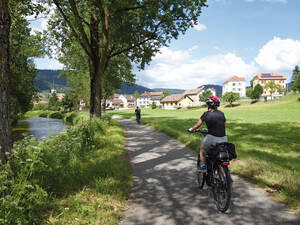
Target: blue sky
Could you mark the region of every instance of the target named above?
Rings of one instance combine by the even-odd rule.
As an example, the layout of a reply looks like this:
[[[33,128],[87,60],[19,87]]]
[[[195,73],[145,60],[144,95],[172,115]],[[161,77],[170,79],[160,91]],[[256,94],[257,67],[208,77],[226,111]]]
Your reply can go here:
[[[221,84],[233,75],[242,76],[249,82],[257,72],[281,72],[285,74],[289,80],[295,65],[300,65],[300,32],[299,28],[300,14],[300,0],[208,0],[208,7],[204,8],[198,23],[195,27],[188,30],[185,35],[181,35],[177,40],[173,40],[168,47],[163,47],[160,54],[156,55],[150,65],[146,67],[144,71],[135,70],[137,83],[152,88],[158,87],[173,88],[180,88],[184,89],[197,87],[204,84]],[[55,59],[35,59],[37,68],[44,69],[59,69],[63,67]],[[31,23],[31,26],[36,29],[42,29],[46,27],[46,20],[38,20]]]

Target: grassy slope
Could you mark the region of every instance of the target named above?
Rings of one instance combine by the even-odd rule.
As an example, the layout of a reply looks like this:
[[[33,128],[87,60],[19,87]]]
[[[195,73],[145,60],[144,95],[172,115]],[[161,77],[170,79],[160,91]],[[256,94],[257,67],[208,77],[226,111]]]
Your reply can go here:
[[[265,102],[260,102],[253,104],[245,103],[233,108],[221,107],[227,118],[227,133],[230,142],[236,144],[238,155],[238,159],[233,161],[231,165],[231,170],[235,173],[263,187],[275,197],[279,200],[285,202],[293,209],[300,212],[300,144],[299,140],[300,130],[300,102],[296,100],[300,95],[290,95],[280,100]],[[206,109],[190,110],[180,110],[174,111],[170,110],[150,109],[142,109],[142,122],[170,135],[195,150],[199,150],[199,136],[196,134],[187,134],[187,129],[193,125]],[[133,110],[126,111],[118,111],[112,112],[128,118],[135,119]]]
[[[108,129],[105,136],[101,137],[103,142],[105,142],[105,147],[95,152],[89,156],[89,160],[84,163],[83,167],[85,176],[90,177],[96,177],[96,179],[91,179],[90,182],[85,185],[80,187],[75,191],[66,192],[66,196],[56,199],[52,206],[51,205],[52,210],[48,216],[47,223],[52,224],[96,224],[111,225],[118,224],[122,216],[122,213],[126,205],[126,200],[129,190],[132,185],[131,174],[131,169],[128,162],[127,156],[127,152],[124,147],[124,134],[122,129],[118,123],[114,122],[113,126]]]
[[[97,224],[110,225],[118,224],[122,216],[129,190],[132,185],[131,172],[124,140],[124,132],[119,123],[113,120],[104,134],[100,133],[96,133],[102,144],[100,149],[87,154],[84,160],[79,160],[74,157],[74,165],[81,168],[77,179],[69,179],[75,181],[72,183],[66,183],[60,197],[54,197],[51,201],[48,208],[45,212],[45,220],[43,224]],[[90,114],[82,112],[78,113],[71,112],[63,115],[63,119],[76,125],[79,121],[88,119]],[[52,112],[42,111],[31,111],[26,114],[26,117],[39,116],[42,114],[49,116]],[[83,179],[79,178],[83,176]]]

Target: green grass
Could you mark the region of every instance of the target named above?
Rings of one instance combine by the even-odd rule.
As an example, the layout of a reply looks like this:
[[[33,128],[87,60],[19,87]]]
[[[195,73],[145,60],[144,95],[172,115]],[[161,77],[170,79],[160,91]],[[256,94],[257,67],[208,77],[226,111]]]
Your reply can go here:
[[[236,145],[238,156],[237,160],[232,161],[230,168],[232,172],[264,188],[274,196],[278,200],[287,203],[294,210],[300,213],[300,145],[299,139],[300,133],[300,102],[296,100],[300,95],[298,94],[291,94],[279,100],[264,102],[259,102],[252,104],[244,102],[237,106],[232,108],[223,106],[219,108],[225,113],[227,120],[226,124],[229,141]],[[142,123],[149,125],[177,139],[186,145],[198,151],[200,143],[198,134],[188,134],[187,129],[195,124],[205,110],[205,109],[190,110],[186,109],[180,110],[142,109]],[[114,111],[109,113],[118,114],[129,119],[135,119],[134,110],[127,110],[125,111]]]
[[[96,224],[111,225],[118,224],[122,216],[122,213],[126,205],[126,200],[129,190],[132,185],[131,174],[131,169],[128,162],[126,150],[124,148],[124,135],[123,131],[118,123],[114,122],[106,132],[105,137],[101,138],[101,142],[105,143],[105,147],[93,152],[83,164],[81,168],[81,172],[88,180],[85,185],[80,184],[76,191],[69,190],[65,190],[65,196],[61,198],[57,198],[55,202],[51,205],[52,210],[47,212],[48,213],[48,217],[44,224]]]
[[[0,224],[94,224],[113,225],[118,224],[123,214],[128,194],[132,184],[131,170],[128,159],[128,155],[124,145],[124,132],[119,123],[106,116],[101,119],[88,120],[89,113],[65,113],[63,118],[74,124],[65,131],[56,136],[52,136],[47,139],[39,141],[28,138],[14,143],[13,154],[13,166],[15,174],[12,170],[10,163],[5,165],[0,172]],[[27,115],[33,115],[31,111]],[[34,116],[39,115],[35,111]]]

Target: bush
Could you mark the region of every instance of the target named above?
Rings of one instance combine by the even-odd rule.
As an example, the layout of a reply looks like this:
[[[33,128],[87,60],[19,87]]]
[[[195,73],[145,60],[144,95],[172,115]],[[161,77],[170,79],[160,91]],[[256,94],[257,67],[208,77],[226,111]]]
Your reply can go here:
[[[74,120],[77,116],[78,114],[74,112],[69,113],[65,114],[64,120],[65,122],[73,124]]]
[[[48,111],[44,111],[46,112],[41,112],[43,113],[39,114],[39,118],[40,117],[48,118],[49,114],[49,112]]]
[[[53,112],[55,113],[50,113],[49,118],[58,119],[62,119],[63,118],[63,114],[60,112]]]
[[[32,110],[34,111],[43,110],[47,110],[48,106],[47,106],[43,104],[37,104],[33,106]]]
[[[84,171],[83,166],[86,162],[87,157],[95,150],[99,149],[103,144],[102,137],[105,132],[106,128],[110,126],[111,120],[107,116],[102,120],[96,119],[79,122],[76,126],[69,127],[66,132],[60,134],[56,137],[51,137],[48,139],[40,141],[33,139],[25,139],[14,144],[13,152],[14,156],[13,161],[15,173],[11,171],[10,164],[6,164],[0,172],[0,224],[41,224],[42,219],[42,213],[46,208],[52,197],[58,196],[62,196],[63,194],[78,188],[78,184],[85,184],[90,182],[94,178],[88,176]]]
[[[156,109],[157,107],[157,106],[155,102],[152,102],[151,107],[152,109]]]

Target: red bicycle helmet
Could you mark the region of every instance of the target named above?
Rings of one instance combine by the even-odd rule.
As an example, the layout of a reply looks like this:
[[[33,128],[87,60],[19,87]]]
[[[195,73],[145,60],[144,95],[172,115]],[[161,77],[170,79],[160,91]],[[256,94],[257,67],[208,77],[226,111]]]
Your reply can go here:
[[[210,107],[219,107],[220,105],[220,101],[218,97],[216,96],[211,96],[207,98],[205,102],[206,102],[206,104]]]

